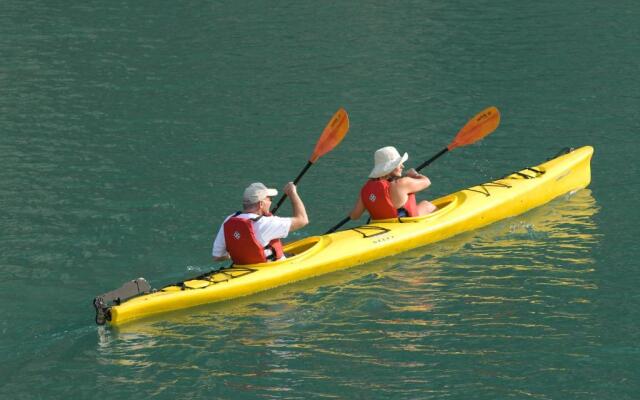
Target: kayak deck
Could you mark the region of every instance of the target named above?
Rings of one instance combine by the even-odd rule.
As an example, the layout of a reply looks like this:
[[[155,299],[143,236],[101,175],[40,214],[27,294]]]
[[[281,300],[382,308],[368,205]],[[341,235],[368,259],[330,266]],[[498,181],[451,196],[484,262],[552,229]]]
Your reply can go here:
[[[166,312],[244,296],[333,271],[361,264],[445,239],[460,233],[485,226],[499,220],[517,215],[544,204],[561,195],[586,187],[591,182],[590,163],[593,152],[593,147],[585,146],[555,158],[535,167],[527,168],[490,182],[468,188],[432,201],[439,209],[426,216],[377,221],[342,231],[320,236],[313,236],[284,245],[284,252],[291,255],[287,259],[269,263],[242,266],[238,265],[161,288],[155,292],[135,297],[110,308],[106,318],[114,325]]]

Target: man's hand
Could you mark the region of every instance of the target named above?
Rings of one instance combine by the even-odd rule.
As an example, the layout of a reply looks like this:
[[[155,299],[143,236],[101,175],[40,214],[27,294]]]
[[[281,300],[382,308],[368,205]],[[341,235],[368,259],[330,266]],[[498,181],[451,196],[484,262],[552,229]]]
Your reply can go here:
[[[294,182],[288,182],[285,186],[283,190],[286,195],[290,197],[291,197],[295,194],[297,194],[297,189],[295,184],[292,183]]]

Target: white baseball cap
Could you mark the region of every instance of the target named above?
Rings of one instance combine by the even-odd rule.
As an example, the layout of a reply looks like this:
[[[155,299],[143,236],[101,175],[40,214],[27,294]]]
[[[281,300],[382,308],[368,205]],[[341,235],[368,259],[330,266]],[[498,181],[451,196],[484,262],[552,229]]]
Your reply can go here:
[[[369,178],[378,178],[386,175],[393,171],[397,167],[408,159],[408,155],[406,152],[401,156],[395,147],[391,146],[387,146],[377,150],[374,155],[374,167],[369,176]]]
[[[271,197],[276,196],[278,193],[277,189],[267,188],[263,183],[257,182],[249,185],[245,190],[243,196],[243,201],[253,204],[263,200],[267,197]]]

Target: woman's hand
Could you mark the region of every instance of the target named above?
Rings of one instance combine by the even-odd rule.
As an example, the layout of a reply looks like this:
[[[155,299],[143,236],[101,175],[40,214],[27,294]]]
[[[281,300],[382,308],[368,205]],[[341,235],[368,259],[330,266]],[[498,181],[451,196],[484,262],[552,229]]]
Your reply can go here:
[[[407,171],[407,176],[413,178],[419,178],[424,176],[422,175],[415,170],[415,169],[412,168]]]

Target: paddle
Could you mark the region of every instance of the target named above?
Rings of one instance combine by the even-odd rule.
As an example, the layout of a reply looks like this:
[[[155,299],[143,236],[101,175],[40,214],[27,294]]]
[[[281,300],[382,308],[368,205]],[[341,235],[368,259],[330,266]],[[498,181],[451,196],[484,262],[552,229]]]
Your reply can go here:
[[[415,171],[419,171],[433,162],[447,152],[453,150],[458,147],[466,146],[474,143],[480,140],[495,130],[498,126],[500,122],[500,114],[498,109],[492,106],[487,108],[476,115],[463,126],[450,144],[434,156],[417,167]],[[350,220],[350,217],[346,217],[324,234],[327,234],[334,232]]]
[[[292,183],[297,184],[310,167],[321,157],[332,150],[334,148],[342,141],[349,128],[349,120],[346,111],[341,107],[332,117],[324,129],[318,141],[310,158],[305,166]],[[286,193],[281,196],[274,209],[270,212],[274,215],[287,197]]]
[[[492,106],[482,111],[469,120],[465,126],[458,132],[456,136],[450,144],[430,159],[426,161],[416,168],[416,171],[419,171],[430,164],[445,153],[453,150],[458,147],[466,146],[474,143],[480,140],[495,130],[498,126],[500,122],[500,114],[498,109]]]

